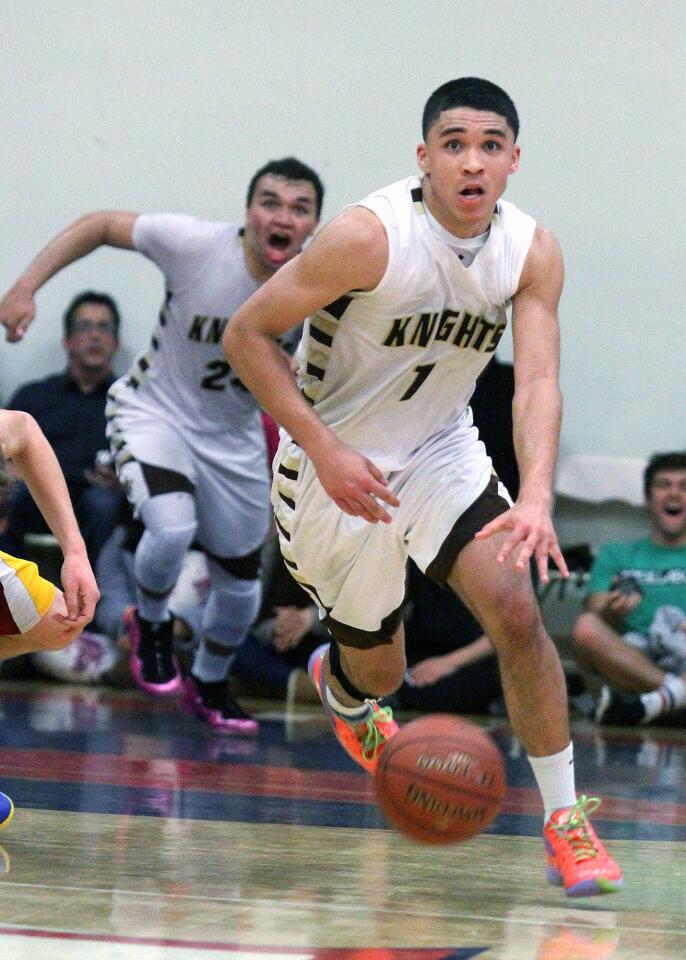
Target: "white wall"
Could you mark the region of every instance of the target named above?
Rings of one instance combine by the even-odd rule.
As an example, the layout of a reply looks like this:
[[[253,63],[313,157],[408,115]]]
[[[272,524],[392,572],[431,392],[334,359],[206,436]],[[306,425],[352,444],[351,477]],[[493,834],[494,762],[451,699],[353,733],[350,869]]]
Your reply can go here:
[[[452,76],[477,74],[501,83],[515,99],[522,118],[522,166],[507,195],[557,232],[566,254],[568,280],[562,308],[565,417],[561,452],[645,456],[656,449],[685,448],[684,199],[686,8],[680,0],[574,0],[392,0],[242,0],[2,0],[0,44],[1,128],[0,289],[6,289],[31,256],[56,231],[83,212],[105,207],[180,211],[216,218],[240,218],[248,178],[263,161],[292,152],[319,170],[327,186],[326,218],[368,190],[414,171],[421,110],[430,91]],[[146,343],[161,299],[161,282],[154,268],[136,254],[104,250],[65,270],[38,295],[39,317],[22,345],[0,345],[0,399],[6,399],[18,383],[60,367],[60,315],[70,296],[87,286],[110,291],[124,307],[125,360]]]

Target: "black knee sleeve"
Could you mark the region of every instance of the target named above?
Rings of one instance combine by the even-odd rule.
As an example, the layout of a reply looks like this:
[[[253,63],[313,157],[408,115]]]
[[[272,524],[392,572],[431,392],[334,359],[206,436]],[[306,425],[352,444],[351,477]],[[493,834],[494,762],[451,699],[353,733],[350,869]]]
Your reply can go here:
[[[352,683],[343,671],[340,659],[340,653],[336,641],[332,640],[329,649],[329,665],[331,674],[339,683],[345,692],[354,699],[361,701],[375,699],[373,695],[361,691],[356,687]]]

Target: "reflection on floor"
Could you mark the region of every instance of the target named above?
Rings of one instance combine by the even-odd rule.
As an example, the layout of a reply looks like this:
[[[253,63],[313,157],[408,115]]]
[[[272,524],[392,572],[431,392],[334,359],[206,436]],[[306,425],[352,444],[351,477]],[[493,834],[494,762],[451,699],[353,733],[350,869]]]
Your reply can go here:
[[[182,960],[226,953],[243,960],[282,957],[318,960],[578,960],[684,960],[686,944],[686,736],[678,730],[597,731],[584,721],[574,730],[579,789],[605,799],[594,823],[624,867],[627,887],[617,896],[571,901],[544,881],[540,805],[526,757],[504,721],[484,720],[506,757],[509,788],[501,813],[485,834],[453,848],[425,848],[408,842],[387,827],[375,806],[369,780],[336,745],[318,708],[286,712],[279,703],[255,703],[262,730],[257,738],[216,737],[177,711],[173,703],[148,701],[136,694],[7,683],[0,685],[0,787],[14,798],[16,817],[0,837],[0,956],[5,960],[171,958]]]

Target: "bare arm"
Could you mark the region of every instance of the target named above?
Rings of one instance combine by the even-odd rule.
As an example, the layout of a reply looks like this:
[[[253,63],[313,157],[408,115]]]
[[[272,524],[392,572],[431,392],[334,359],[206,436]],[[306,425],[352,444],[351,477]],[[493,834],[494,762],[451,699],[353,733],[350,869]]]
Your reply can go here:
[[[344,512],[373,521],[391,519],[375,498],[397,506],[397,500],[387,489],[385,478],[371,462],[340,442],[304,399],[274,339],[300,323],[312,313],[349,291],[374,289],[384,274],[388,257],[385,232],[379,220],[370,211],[357,207],[342,214],[324,229],[304,252],[283,267],[254,294],[233,316],[224,333],[223,344],[227,357],[240,378],[264,408],[281,423],[312,460],[323,487]]]
[[[464,647],[443,655],[431,657],[417,663],[408,672],[414,685],[421,687],[433,683],[460,670],[473,663],[479,662],[494,653],[493,647],[487,635],[482,635]]]
[[[528,567],[530,557],[535,556],[541,581],[548,582],[548,559],[550,555],[564,576],[568,574],[551,520],[553,478],[558,449],[562,409],[562,399],[559,384],[559,328],[557,312],[563,281],[563,261],[557,241],[550,232],[538,225],[525,264],[519,289],[513,300],[513,328],[515,387],[513,406],[514,442],[520,476],[520,491],[515,507],[487,525],[477,536],[482,538],[500,530],[508,530],[509,534],[497,558],[503,562],[518,544],[522,544],[515,565],[520,571]]]
[[[53,276],[69,264],[89,254],[103,244],[126,249],[133,249],[132,233],[137,214],[123,211],[102,211],[85,215],[74,222],[51,240],[26,268],[0,302],[0,323],[6,327],[6,340],[13,343],[21,340],[35,315],[35,293]]]
[[[30,491],[40,511],[59,543],[64,557],[62,580],[69,621],[84,620],[84,624],[91,621],[99,595],[60,466],[52,449],[33,417],[23,412],[2,410],[0,414],[0,445],[4,459],[11,460]]]

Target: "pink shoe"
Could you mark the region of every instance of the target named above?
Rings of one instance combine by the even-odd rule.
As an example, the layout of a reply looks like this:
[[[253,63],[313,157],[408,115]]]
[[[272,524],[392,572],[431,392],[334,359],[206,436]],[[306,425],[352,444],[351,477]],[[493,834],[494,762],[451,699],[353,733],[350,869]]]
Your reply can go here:
[[[622,871],[614,859],[610,856],[597,836],[588,818],[588,814],[594,811],[600,804],[600,799],[581,796],[573,807],[555,811],[544,827],[544,835],[547,857],[546,876],[550,883],[564,886],[566,896],[588,896],[613,893],[621,889],[623,885]]]
[[[172,621],[166,621],[159,625],[156,631],[152,630],[150,624],[140,618],[136,608],[132,608],[125,614],[125,624],[130,646],[130,667],[133,678],[138,687],[148,694],[155,696],[168,696],[174,694],[181,688],[182,678],[173,650]]]
[[[226,681],[204,683],[191,674],[183,682],[180,704],[184,710],[198,717],[215,731],[231,734],[253,735],[258,733],[258,722],[247,714],[230,695]]]

